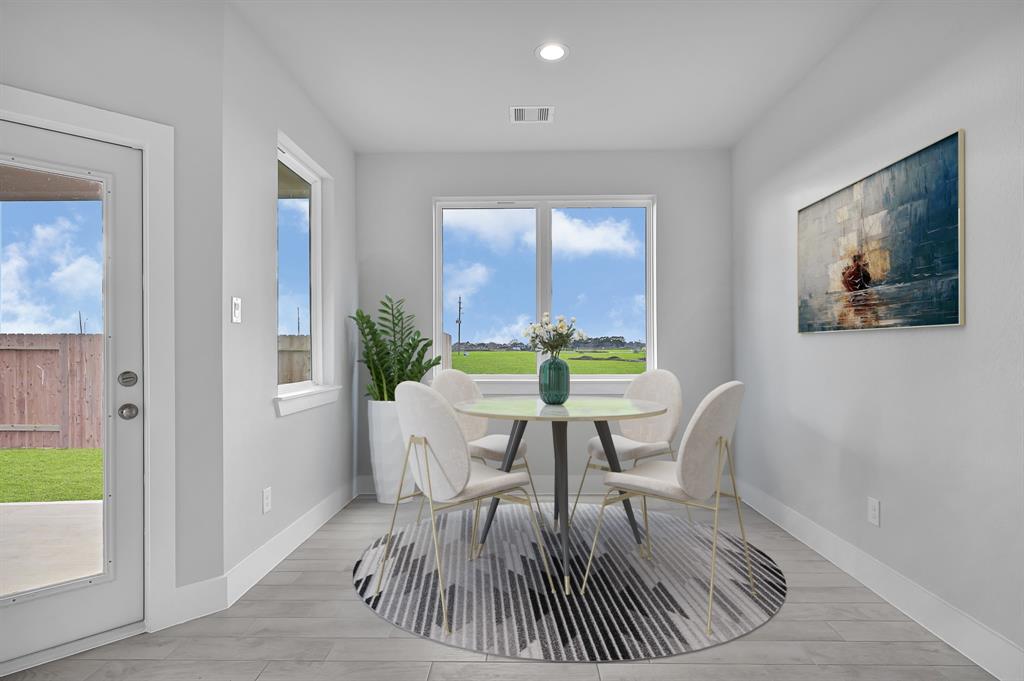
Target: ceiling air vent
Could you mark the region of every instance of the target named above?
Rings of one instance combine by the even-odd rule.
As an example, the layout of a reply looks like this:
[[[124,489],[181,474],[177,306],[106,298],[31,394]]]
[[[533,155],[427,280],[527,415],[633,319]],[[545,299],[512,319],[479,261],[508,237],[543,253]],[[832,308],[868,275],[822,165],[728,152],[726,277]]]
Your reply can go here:
[[[512,124],[529,123],[548,123],[553,121],[554,114],[554,110],[553,106],[512,106],[510,109],[510,120]]]

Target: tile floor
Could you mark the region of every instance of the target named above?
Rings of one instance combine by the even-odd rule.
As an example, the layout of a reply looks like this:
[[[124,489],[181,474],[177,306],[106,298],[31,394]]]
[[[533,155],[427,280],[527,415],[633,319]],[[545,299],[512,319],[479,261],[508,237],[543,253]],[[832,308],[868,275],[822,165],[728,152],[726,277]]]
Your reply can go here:
[[[43,680],[66,681],[328,681],[441,681],[557,679],[561,681],[693,680],[710,681],[971,681],[994,678],[791,536],[747,507],[744,516],[751,541],[772,555],[786,573],[789,586],[788,599],[777,618],[743,638],[710,649],[648,663],[560,664],[514,661],[457,649],[412,637],[377,617],[357,600],[351,585],[351,566],[367,544],[386,530],[390,508],[361,497],[345,508],[226,611],[152,634],[144,634],[9,677],[9,681]],[[403,505],[399,522],[415,518],[415,504]],[[722,526],[735,531],[735,515],[729,508]]]

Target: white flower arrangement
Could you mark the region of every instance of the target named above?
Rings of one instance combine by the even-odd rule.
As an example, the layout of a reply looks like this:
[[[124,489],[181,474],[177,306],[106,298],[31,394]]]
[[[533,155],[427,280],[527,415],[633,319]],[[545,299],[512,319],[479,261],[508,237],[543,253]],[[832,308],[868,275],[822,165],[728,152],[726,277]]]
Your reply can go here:
[[[575,327],[576,317],[567,319],[564,315],[558,315],[553,323],[549,313],[544,313],[541,321],[529,324],[523,331],[523,336],[527,339],[532,350],[536,351],[540,350],[553,357],[558,357],[561,352],[575,343],[587,339],[587,334]]]

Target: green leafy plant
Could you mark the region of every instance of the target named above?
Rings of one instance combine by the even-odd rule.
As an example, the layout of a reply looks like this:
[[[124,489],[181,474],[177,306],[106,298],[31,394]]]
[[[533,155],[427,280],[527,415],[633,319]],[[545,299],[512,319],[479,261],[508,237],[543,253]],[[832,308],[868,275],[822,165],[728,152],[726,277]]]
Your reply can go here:
[[[405,299],[395,300],[386,295],[378,308],[376,321],[359,308],[350,318],[354,320],[362,340],[362,357],[359,361],[366,366],[369,376],[367,395],[370,399],[380,401],[394,401],[395,389],[399,383],[409,380],[418,382],[432,368],[440,363],[441,357],[427,358],[433,341],[425,337],[413,325],[415,316],[404,311]]]

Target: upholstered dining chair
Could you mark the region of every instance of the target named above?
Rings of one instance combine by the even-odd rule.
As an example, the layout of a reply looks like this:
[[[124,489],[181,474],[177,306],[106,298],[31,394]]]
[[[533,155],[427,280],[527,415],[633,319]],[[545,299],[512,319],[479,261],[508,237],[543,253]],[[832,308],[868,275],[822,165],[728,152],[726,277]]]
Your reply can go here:
[[[464,414],[456,413],[457,420],[469,447],[470,456],[482,462],[500,464],[503,460],[510,437],[502,434],[488,434],[488,419]],[[438,372],[430,385],[453,405],[481,398],[482,394],[475,381],[464,372],[454,369],[448,369]],[[540,504],[526,457],[527,444],[521,440],[511,471],[525,470],[539,512]]]
[[[538,521],[525,487],[529,477],[523,472],[505,472],[491,468],[471,458],[469,448],[452,407],[440,393],[418,382],[405,381],[398,386],[395,393],[399,422],[407,447],[390,526],[386,535],[384,552],[379,565],[376,593],[380,595],[390,554],[395,522],[400,501],[423,494],[429,506],[431,527],[438,578],[438,595],[441,607],[443,629],[450,633],[445,582],[436,517],[442,512],[470,504],[476,504],[470,539],[469,560],[478,554],[477,539],[481,502],[492,497],[527,506],[536,542],[552,593],[555,589]],[[411,474],[417,489],[406,496],[401,494],[407,472]]]
[[[647,509],[647,496],[713,512],[714,516],[711,549],[707,617],[707,631],[710,636],[716,570],[719,517],[721,497],[732,497],[735,501],[752,595],[756,593],[749,548],[742,519],[741,502],[736,486],[730,443],[735,428],[744,391],[744,383],[732,381],[715,388],[703,399],[690,421],[684,433],[676,461],[653,460],[641,463],[627,471],[605,473],[604,484],[610,488],[601,506],[581,591],[585,593],[603,521],[605,509],[609,506],[637,496],[641,496],[646,538],[647,559],[654,559]],[[722,474],[727,465],[731,482],[731,494],[722,490]]]
[[[673,454],[671,443],[677,433],[682,416],[682,391],[678,378],[669,370],[650,370],[636,376],[623,392],[625,398],[658,402],[667,406],[667,412],[656,417],[620,421],[619,426],[620,434],[612,434],[612,440],[620,464],[632,459],[634,466],[643,459]],[[607,457],[599,437],[594,436],[587,444],[588,456],[573,505],[569,523],[571,524],[589,470],[609,471]]]

